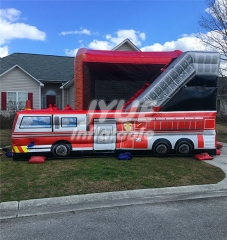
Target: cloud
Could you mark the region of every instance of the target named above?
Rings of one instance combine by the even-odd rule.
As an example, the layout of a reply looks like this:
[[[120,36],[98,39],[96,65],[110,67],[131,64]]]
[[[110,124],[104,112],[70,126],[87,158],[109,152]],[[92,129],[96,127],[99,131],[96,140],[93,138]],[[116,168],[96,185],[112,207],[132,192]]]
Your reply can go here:
[[[70,31],[64,31],[59,34],[59,35],[63,35],[63,36],[71,34],[77,34],[82,35],[83,34],[87,35],[91,35],[91,31],[87,29],[80,29],[82,30]]]
[[[0,47],[0,57],[4,57],[8,55],[8,50],[9,52],[8,46],[3,46],[5,47]]]
[[[134,31],[136,30],[131,29],[127,30],[121,29],[115,33],[116,37],[111,35],[110,34],[106,35],[106,39],[112,44],[114,44],[116,45],[120,43],[127,38],[131,41],[137,46],[141,46],[141,40],[143,40],[143,42],[146,38],[146,36],[144,32]]]
[[[143,32],[138,31],[131,29],[119,29],[118,31],[113,34],[107,34],[104,36],[104,40],[100,40],[96,39],[92,40],[87,46],[89,48],[96,50],[110,50],[127,38],[131,41],[137,46],[141,46],[142,43],[140,43],[146,39],[146,34]],[[73,50],[65,49],[65,52],[67,56],[74,56],[71,54],[76,54],[76,53],[78,49]]]
[[[12,8],[10,9],[0,9],[0,18],[3,19],[4,19],[10,22],[14,22],[14,21],[18,20],[19,17],[21,13],[19,10]]]
[[[108,50],[112,49],[115,45],[113,43],[106,41],[96,40],[96,39],[94,40],[90,43],[89,43],[88,47],[95,50]]]
[[[189,35],[184,34],[175,40],[168,41],[162,44],[160,43],[155,43],[146,46],[140,47],[141,51],[172,51],[176,50],[187,51],[207,51],[211,50],[199,39],[197,34],[194,33]],[[146,34],[143,32],[136,31],[132,29],[128,30],[119,30],[113,34],[107,34],[104,36],[104,40],[100,40],[96,39],[92,40],[87,46],[82,45],[82,40],[80,40],[81,47],[85,47],[96,50],[110,50],[123,41],[127,38],[131,40],[136,46],[141,46],[143,41],[146,39]],[[66,56],[75,56],[79,48],[73,50],[65,49]],[[207,33],[203,36],[208,36],[215,33]]]
[[[68,56],[73,57],[78,53],[76,52],[80,49],[78,48],[77,48],[73,50],[67,49],[65,49],[65,54]]]
[[[141,41],[144,41],[146,38],[146,34],[143,32],[136,31],[132,29],[126,30],[128,29],[120,29],[112,35],[110,34],[106,34],[105,37],[106,40],[100,40],[94,39],[88,46],[89,48],[99,50],[110,50],[114,48],[115,46],[119,44],[127,38],[131,41],[137,46],[141,46]]]
[[[45,32],[39,30],[34,26],[19,22],[19,20],[21,13],[19,10],[12,8],[9,9],[0,9],[0,26],[1,30],[0,41],[0,45],[2,45],[10,42],[11,40],[16,39],[23,39],[38,40],[43,41],[47,38]],[[6,50],[6,46],[2,48]]]
[[[142,51],[168,51],[179,50],[183,51],[196,50],[202,51],[205,50],[205,46],[204,45],[200,40],[201,39],[197,38],[195,34],[190,34],[192,35],[182,35],[179,39],[165,42],[164,44],[156,43],[155,43],[151,45],[142,47],[141,50]]]

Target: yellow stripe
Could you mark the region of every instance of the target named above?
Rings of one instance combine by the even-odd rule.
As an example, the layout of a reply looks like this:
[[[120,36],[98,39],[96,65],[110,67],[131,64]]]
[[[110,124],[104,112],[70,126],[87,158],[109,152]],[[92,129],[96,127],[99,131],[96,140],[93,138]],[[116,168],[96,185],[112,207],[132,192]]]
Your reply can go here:
[[[14,151],[12,152],[19,153],[20,153],[18,148],[15,146],[13,148]]]
[[[22,148],[24,153],[27,153],[28,151],[27,147],[25,146],[21,146],[21,148]]]
[[[19,150],[17,146],[15,146],[12,148],[12,152],[17,153],[27,153],[28,151],[27,147],[25,146],[20,146],[22,149],[22,151]]]

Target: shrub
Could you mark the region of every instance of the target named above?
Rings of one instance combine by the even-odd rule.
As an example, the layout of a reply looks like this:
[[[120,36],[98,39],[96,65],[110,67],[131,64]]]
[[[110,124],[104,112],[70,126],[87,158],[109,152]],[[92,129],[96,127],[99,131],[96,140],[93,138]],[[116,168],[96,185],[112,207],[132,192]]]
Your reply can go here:
[[[217,117],[216,121],[217,119],[217,123],[226,124],[227,122],[227,114],[222,112],[218,112]]]
[[[11,129],[13,125],[13,123],[16,111],[1,111],[0,114],[0,129]]]

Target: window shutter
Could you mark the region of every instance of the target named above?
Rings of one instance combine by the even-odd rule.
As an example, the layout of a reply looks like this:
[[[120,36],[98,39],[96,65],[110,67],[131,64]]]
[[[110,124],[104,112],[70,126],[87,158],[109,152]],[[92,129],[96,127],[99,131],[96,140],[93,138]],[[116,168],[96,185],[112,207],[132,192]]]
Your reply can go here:
[[[33,93],[28,93],[28,100],[32,101],[31,102],[31,108],[33,108]]]
[[[5,92],[1,92],[1,109],[3,110],[7,110],[7,93]]]

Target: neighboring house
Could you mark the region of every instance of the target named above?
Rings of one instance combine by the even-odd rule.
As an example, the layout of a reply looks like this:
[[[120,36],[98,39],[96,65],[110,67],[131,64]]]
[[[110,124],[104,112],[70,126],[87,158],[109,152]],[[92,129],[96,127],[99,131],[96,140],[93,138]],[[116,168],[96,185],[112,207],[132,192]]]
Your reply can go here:
[[[217,108],[218,112],[222,114],[222,115],[226,115],[227,117],[227,77],[222,77],[224,78],[219,78],[218,83],[217,100]]]
[[[36,54],[14,53],[0,59],[0,91],[1,95],[0,100],[0,110],[22,109],[25,107],[25,103],[27,99],[31,100],[34,109],[47,108],[51,104],[55,104],[56,103],[59,109],[63,109],[66,104],[70,104],[73,109],[74,107],[74,57],[57,56]],[[125,39],[123,42],[116,46],[113,50],[141,51],[128,39]]]
[[[24,108],[26,100],[30,98],[34,109],[47,108],[51,104],[56,104],[61,109],[63,106],[63,90],[59,88],[74,77],[74,57],[66,57],[45,55],[35,54],[15,53],[0,59],[0,89],[1,95],[0,102],[1,110],[22,109]]]
[[[142,51],[128,39],[126,39],[123,41],[111,50],[118,51]]]

